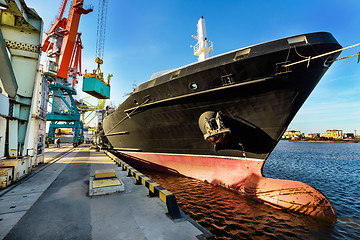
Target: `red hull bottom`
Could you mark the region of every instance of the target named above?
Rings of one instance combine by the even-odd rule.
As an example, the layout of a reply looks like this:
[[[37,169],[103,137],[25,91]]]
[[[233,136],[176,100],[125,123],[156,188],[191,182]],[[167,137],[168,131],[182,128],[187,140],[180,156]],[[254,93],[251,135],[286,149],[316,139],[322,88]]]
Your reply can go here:
[[[118,152],[124,160],[134,167],[138,167],[163,172],[175,174],[179,174],[229,188],[240,193],[256,198],[274,207],[289,211],[295,212],[320,218],[330,222],[336,222],[336,214],[334,208],[326,197],[316,189],[305,183],[290,180],[274,179],[263,177],[261,171],[264,161],[256,159],[225,157],[221,157],[190,155],[162,154],[136,152]]]

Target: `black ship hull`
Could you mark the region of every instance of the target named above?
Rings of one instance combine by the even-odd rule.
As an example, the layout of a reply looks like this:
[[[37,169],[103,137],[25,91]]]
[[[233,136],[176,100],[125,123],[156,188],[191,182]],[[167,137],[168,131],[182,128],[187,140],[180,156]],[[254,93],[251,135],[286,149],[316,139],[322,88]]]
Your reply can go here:
[[[330,33],[313,33],[273,41],[230,52],[204,61],[171,71],[142,84],[111,114],[105,117],[103,125],[105,135],[113,147],[133,163],[148,167],[152,165],[154,169],[164,169],[225,186],[240,192],[260,198],[258,192],[250,193],[245,189],[256,181],[258,185],[256,189],[265,190],[266,186],[261,186],[259,178],[266,179],[262,175],[263,164],[300,108],[331,64],[331,60],[338,56],[339,52],[313,59],[311,57],[342,48]],[[277,198],[276,204],[270,199],[262,199],[274,205],[282,206]],[[287,67],[287,65],[304,59],[308,61]],[[289,182],[280,188],[286,188]]]

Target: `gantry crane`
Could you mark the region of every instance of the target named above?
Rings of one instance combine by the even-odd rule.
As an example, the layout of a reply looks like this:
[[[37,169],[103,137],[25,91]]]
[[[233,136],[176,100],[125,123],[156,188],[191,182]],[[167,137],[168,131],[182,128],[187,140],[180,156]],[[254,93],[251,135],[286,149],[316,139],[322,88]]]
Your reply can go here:
[[[47,53],[49,59],[46,65],[45,74],[50,83],[49,90],[50,102],[52,106],[52,110],[47,116],[47,121],[51,121],[48,136],[51,142],[55,137],[55,130],[58,128],[74,128],[73,144],[76,145],[83,141],[83,124],[80,119],[80,113],[75,103],[73,95],[76,95],[75,84],[76,86],[78,76],[81,75],[81,51],[83,47],[81,40],[81,33],[78,33],[78,29],[81,15],[89,13],[93,11],[92,7],[85,9],[83,6],[85,0],[73,0],[70,8],[70,12],[68,18],[63,17],[68,0],[63,0],[58,16],[46,35],[47,35],[42,44],[42,51]]]
[[[84,125],[84,127],[88,128],[92,128],[90,126],[90,124],[95,117],[99,114],[102,114],[102,110],[104,109],[106,99],[99,99],[97,105],[94,105],[88,101],[84,100],[92,97],[90,96],[86,97],[81,99],[84,104],[80,105],[78,105],[78,109],[81,111],[82,121]]]

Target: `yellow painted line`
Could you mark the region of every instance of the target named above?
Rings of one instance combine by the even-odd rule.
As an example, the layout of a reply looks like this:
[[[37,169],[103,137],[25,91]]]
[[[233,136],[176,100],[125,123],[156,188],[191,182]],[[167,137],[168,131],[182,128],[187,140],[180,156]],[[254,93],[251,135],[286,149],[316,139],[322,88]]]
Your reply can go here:
[[[171,195],[173,194],[169,191],[167,190],[161,190],[159,193],[159,197],[162,201],[166,203],[166,196]]]
[[[155,183],[149,183],[149,190],[154,193],[154,187],[156,186],[160,186],[160,185],[154,182]]]
[[[93,181],[93,188],[107,187],[112,186],[118,186],[122,185],[120,181],[116,178],[112,178],[112,179],[94,180]]]
[[[116,177],[116,174],[114,169],[107,169],[103,170],[96,170],[95,173],[95,178],[107,178]]]

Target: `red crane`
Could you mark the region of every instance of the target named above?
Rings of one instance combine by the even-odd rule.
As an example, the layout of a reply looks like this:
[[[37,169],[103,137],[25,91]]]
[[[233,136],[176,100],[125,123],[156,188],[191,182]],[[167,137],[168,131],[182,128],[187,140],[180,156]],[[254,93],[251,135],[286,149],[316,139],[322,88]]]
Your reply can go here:
[[[63,16],[68,0],[63,0],[60,12],[54,23],[50,28],[46,35],[47,35],[42,44],[42,51],[47,53],[48,57],[55,59],[55,63],[58,67],[56,77],[67,80],[69,75],[73,76],[73,87],[77,82],[76,77],[81,74],[81,51],[83,47],[81,40],[81,33],[78,33],[78,30],[81,14],[87,14],[93,11],[92,7],[84,10],[83,6],[84,0],[73,0],[68,18],[63,17]]]

